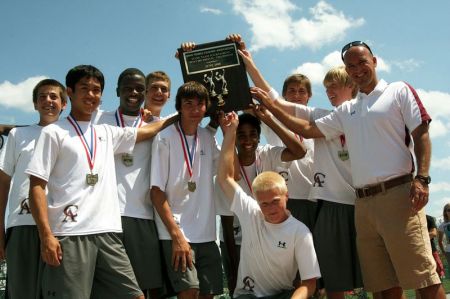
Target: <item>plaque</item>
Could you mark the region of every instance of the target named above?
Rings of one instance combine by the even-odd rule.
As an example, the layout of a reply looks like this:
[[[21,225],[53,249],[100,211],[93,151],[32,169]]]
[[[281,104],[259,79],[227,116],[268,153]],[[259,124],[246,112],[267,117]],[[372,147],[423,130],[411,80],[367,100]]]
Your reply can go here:
[[[209,116],[219,109],[225,112],[236,111],[247,109],[252,102],[246,70],[243,62],[237,51],[238,48],[237,43],[227,40],[214,42],[197,45],[194,50],[185,52],[181,49],[178,49],[183,78],[184,82],[193,81],[199,82],[206,87],[210,94],[211,105],[207,112]]]

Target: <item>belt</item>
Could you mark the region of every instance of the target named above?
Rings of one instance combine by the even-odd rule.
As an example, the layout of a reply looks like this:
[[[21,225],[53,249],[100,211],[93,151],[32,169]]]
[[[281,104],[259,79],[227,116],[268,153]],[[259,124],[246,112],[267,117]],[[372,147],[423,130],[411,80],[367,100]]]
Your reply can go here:
[[[365,187],[361,188],[356,188],[355,191],[357,198],[362,198],[376,195],[389,189],[398,186],[412,181],[412,174],[405,174],[407,175],[400,176],[383,182],[375,185],[369,185]]]

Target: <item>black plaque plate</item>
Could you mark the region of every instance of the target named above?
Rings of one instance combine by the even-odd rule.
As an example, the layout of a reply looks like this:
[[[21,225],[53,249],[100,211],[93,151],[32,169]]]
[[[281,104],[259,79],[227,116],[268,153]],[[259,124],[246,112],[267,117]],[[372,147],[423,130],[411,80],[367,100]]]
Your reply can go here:
[[[222,110],[226,112],[243,110],[247,108],[252,101],[249,89],[249,84],[244,64],[237,51],[237,44],[231,41],[225,40],[197,45],[193,51],[184,52],[181,48],[178,49],[183,78],[184,82],[192,81],[196,81],[204,85],[209,91],[212,106],[208,109],[207,114],[209,115],[218,110]]]

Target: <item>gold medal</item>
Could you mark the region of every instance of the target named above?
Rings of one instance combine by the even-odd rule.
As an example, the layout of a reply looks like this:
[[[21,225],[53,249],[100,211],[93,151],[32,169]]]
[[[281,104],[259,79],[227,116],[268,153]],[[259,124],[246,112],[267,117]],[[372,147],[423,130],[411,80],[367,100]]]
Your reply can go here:
[[[131,154],[125,153],[126,154],[122,154],[121,159],[122,157],[122,162],[125,166],[129,167],[133,165],[133,156]]]
[[[194,192],[196,189],[196,182],[192,181],[188,181],[188,189],[190,192]]]
[[[344,161],[348,160],[349,158],[349,154],[347,150],[340,150],[342,151],[338,151],[338,155],[341,160]]]
[[[94,186],[98,181],[98,174],[94,174],[90,173],[91,174],[86,174],[86,183],[90,186]]]

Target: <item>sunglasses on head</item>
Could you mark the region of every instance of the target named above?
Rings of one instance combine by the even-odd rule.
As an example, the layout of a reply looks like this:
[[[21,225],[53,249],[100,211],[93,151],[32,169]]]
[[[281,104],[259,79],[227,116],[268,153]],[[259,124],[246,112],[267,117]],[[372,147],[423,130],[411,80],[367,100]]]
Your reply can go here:
[[[343,47],[341,51],[341,57],[343,62],[344,60],[344,56],[347,51],[352,47],[357,46],[362,46],[368,49],[371,54],[373,55],[373,54],[370,48],[365,42],[359,41],[354,41],[347,44]]]

